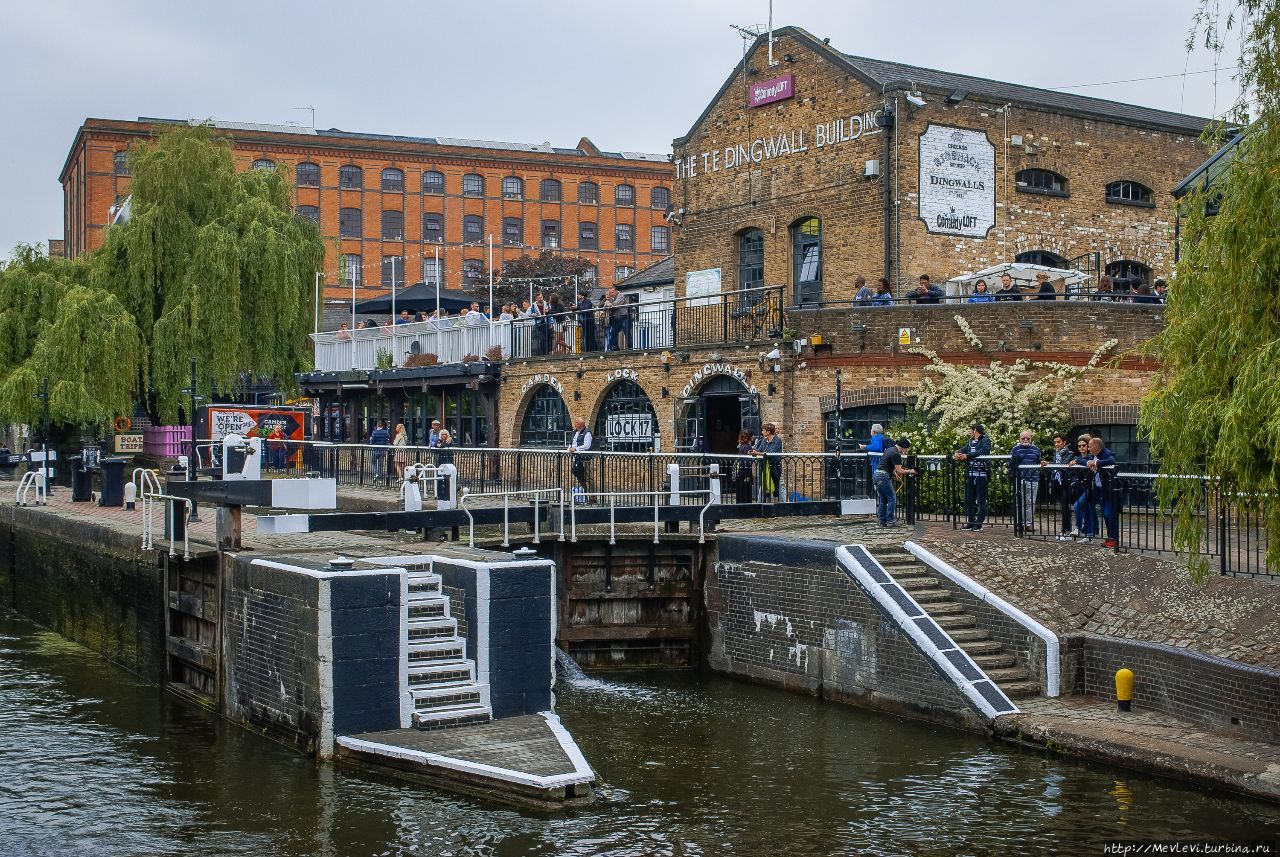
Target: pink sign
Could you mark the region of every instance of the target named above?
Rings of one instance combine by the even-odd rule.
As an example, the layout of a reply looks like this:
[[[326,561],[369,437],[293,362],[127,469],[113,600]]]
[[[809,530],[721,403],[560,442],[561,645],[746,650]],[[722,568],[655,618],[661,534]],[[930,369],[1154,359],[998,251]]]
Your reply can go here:
[[[770,80],[753,83],[750,88],[750,107],[757,107],[791,98],[794,94],[794,77],[791,73]]]

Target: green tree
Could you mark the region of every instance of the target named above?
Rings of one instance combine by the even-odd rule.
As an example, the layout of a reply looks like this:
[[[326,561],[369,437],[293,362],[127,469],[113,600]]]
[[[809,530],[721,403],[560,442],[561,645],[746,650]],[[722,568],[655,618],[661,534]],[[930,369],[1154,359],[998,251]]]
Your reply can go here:
[[[1225,21],[1217,16],[1217,4],[1204,0],[1193,27],[1188,47],[1201,38],[1210,49],[1221,51],[1226,30],[1243,23],[1241,75],[1245,97],[1228,113],[1227,120],[1248,127],[1229,168],[1212,186],[1185,199],[1180,257],[1167,306],[1167,326],[1151,345],[1162,366],[1142,406],[1141,423],[1150,438],[1152,453],[1169,473],[1209,473],[1225,491],[1274,497],[1280,489],[1280,307],[1277,297],[1280,272],[1280,5],[1276,0],[1241,0]],[[1162,480],[1158,486],[1160,498],[1175,511],[1175,545],[1189,554],[1194,574],[1203,575],[1208,567],[1198,556],[1203,529],[1204,496],[1197,480]],[[1273,499],[1260,506],[1268,532],[1280,534],[1280,504]],[[1268,561],[1280,566],[1280,539],[1270,539]],[[1216,215],[1207,214],[1205,202],[1217,195]],[[1249,124],[1246,109],[1251,99],[1257,118]]]
[[[30,394],[41,377],[51,379],[50,412],[56,422],[87,425],[132,412],[134,399],[144,396],[153,421],[174,422],[193,356],[198,360],[200,390],[233,391],[245,375],[267,378],[286,390],[294,386],[294,373],[310,365],[309,331],[313,312],[313,277],[323,261],[323,246],[313,223],[294,216],[288,178],[283,169],[236,172],[229,142],[205,126],[175,128],[129,151],[132,184],[129,221],[108,228],[104,247],[74,262],[56,261],[21,246],[0,274],[0,405],[11,419],[29,419],[34,411]]]
[[[499,304],[527,300],[531,284],[535,293],[539,291],[546,293],[557,292],[566,300],[570,299],[575,286],[575,278],[580,278],[593,268],[591,262],[585,258],[544,250],[536,257],[526,254],[505,263],[501,269],[494,271],[494,300]],[[481,298],[482,302],[488,302],[488,287],[486,283],[466,285],[467,291]]]

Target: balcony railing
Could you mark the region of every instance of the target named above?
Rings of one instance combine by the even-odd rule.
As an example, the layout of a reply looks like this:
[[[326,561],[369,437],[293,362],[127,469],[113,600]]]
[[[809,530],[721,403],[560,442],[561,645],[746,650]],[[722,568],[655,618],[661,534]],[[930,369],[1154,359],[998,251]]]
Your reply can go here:
[[[781,337],[783,320],[781,288],[772,287],[689,298],[628,304],[618,309],[575,310],[546,316],[490,321],[479,316],[452,317],[441,323],[433,320],[373,328],[313,334],[316,371],[377,370],[381,352],[392,368],[425,364],[414,355],[435,355],[437,364],[463,363],[465,358],[488,359],[493,348],[500,349],[502,359],[610,351],[638,351],[714,345]]]

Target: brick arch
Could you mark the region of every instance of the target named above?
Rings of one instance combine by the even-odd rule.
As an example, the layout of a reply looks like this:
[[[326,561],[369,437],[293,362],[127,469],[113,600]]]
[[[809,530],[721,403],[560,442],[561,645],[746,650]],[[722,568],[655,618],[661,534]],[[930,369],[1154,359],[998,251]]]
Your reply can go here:
[[[602,406],[606,396],[620,381],[629,379],[617,378],[602,387],[589,405],[589,409],[585,417],[588,427],[593,431]],[[655,395],[652,385],[647,381],[642,373],[637,373],[638,377],[633,380],[648,398],[656,416],[660,419],[658,404],[661,395]],[[575,415],[571,407],[570,412],[571,418]]]
[[[915,389],[901,386],[890,386],[888,387],[870,387],[858,389],[842,389],[842,398],[841,409],[888,404],[910,403],[915,397]],[[824,413],[834,412],[835,408],[835,395],[833,393],[819,397],[820,410]]]
[[[523,394],[518,402],[511,427],[511,436],[518,445],[520,432],[524,417],[534,396],[545,386],[551,386],[548,382],[543,381],[533,385]],[[570,415],[571,421],[574,415],[571,403],[571,395],[567,396],[562,388],[561,396]]]

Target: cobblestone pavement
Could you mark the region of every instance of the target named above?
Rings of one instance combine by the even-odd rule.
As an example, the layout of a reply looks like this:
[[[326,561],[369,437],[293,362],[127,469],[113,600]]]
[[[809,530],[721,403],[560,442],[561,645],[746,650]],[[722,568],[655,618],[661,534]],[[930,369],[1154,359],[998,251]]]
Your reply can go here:
[[[1034,744],[1058,751],[1226,787],[1274,800],[1280,800],[1280,746],[1238,738],[1224,732],[1211,730],[1161,713],[1146,711],[1118,712],[1114,703],[1081,696],[1019,700],[1021,713],[997,718],[994,732],[1005,739]]]

